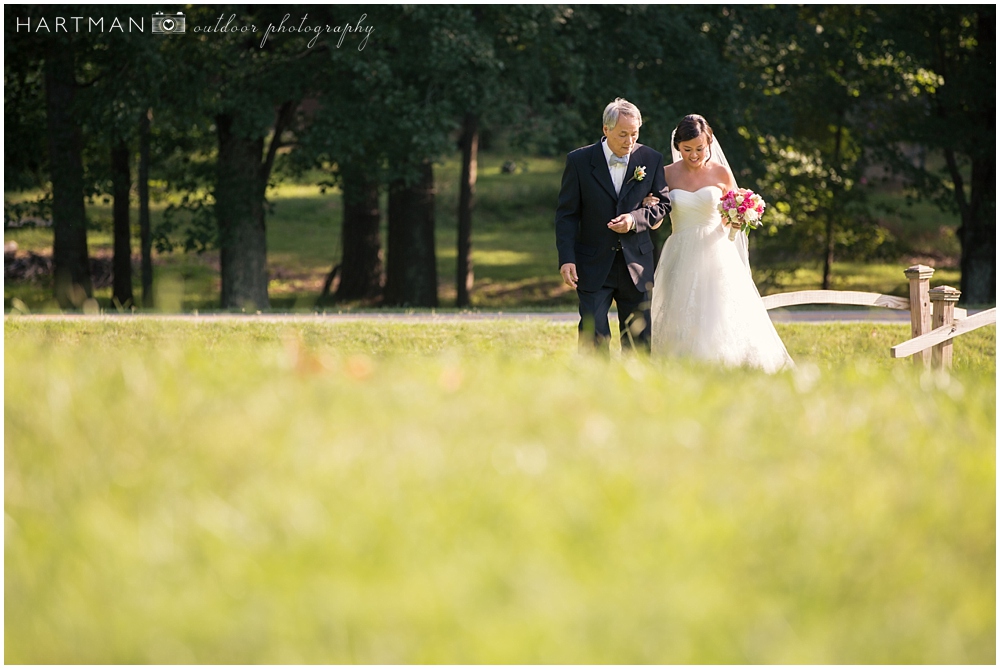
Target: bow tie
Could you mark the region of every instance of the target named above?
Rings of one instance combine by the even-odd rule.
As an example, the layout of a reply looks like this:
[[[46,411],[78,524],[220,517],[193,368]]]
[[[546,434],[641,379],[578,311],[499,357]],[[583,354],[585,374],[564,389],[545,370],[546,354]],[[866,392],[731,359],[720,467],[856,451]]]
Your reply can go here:
[[[617,163],[623,166],[627,166],[628,162],[628,157],[619,157],[613,154],[609,160],[609,167],[614,167]]]

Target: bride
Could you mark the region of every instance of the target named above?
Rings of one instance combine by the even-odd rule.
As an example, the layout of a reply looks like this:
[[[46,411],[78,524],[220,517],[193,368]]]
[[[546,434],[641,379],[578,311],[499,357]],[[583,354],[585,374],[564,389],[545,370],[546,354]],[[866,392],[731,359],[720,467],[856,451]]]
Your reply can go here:
[[[671,137],[673,162],[664,168],[673,209],[671,213],[672,233],[665,243],[654,276],[651,309],[653,354],[688,357],[717,362],[727,366],[749,366],[771,373],[794,365],[767,313],[750,273],[746,234],[740,233],[733,242],[717,208],[723,193],[738,189],[734,177],[708,123],[700,115],[689,115],[682,120]]]

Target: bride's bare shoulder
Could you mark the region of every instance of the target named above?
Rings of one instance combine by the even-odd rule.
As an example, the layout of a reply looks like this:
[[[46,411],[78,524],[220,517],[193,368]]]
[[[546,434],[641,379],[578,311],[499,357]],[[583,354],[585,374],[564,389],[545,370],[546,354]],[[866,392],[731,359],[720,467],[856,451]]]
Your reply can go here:
[[[731,173],[725,166],[718,164],[712,164],[711,169],[712,170],[711,175],[719,184],[725,184],[730,188],[735,187],[735,182]]]
[[[718,178],[729,173],[728,169],[724,166],[714,162],[710,164],[711,172],[711,176]]]

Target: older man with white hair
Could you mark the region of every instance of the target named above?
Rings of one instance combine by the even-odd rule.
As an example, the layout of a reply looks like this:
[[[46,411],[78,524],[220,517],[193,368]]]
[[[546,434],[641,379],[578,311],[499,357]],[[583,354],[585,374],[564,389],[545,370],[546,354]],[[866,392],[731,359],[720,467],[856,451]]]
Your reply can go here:
[[[642,119],[638,107],[619,97],[605,108],[603,120],[604,137],[597,143],[568,153],[556,215],[556,241],[561,275],[566,284],[578,291],[580,318],[580,346],[596,345],[606,350],[611,336],[608,315],[612,301],[617,305],[622,346],[634,346],[648,350],[650,338],[649,304],[654,272],[654,246],[649,231],[658,227],[670,211],[662,154],[637,142]],[[642,200],[651,193],[657,202],[643,207]]]

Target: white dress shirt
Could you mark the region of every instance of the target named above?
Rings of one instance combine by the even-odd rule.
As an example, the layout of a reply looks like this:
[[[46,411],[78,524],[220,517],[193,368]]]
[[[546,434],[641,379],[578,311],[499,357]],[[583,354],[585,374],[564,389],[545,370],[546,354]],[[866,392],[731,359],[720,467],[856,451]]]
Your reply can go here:
[[[627,169],[627,162],[628,156],[626,156],[626,164],[616,164],[612,167],[610,164],[611,157],[614,155],[607,143],[606,138],[602,138],[602,146],[609,169],[612,180],[615,188],[616,194],[620,192]]]
[[[629,156],[625,156],[626,160],[624,164],[618,163],[611,167],[610,161],[613,153],[607,144],[606,138],[602,138],[602,146],[609,169],[610,175],[612,179],[616,194],[620,194],[621,188],[624,182],[627,169]],[[631,231],[635,226],[634,218],[629,213],[629,230]]]

